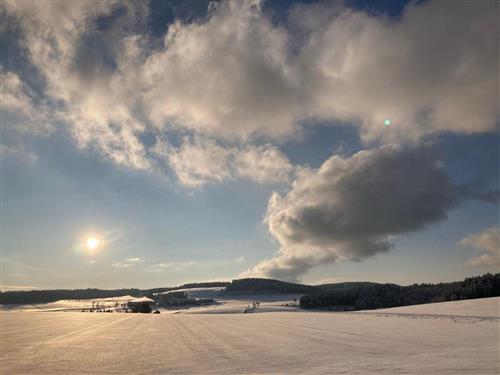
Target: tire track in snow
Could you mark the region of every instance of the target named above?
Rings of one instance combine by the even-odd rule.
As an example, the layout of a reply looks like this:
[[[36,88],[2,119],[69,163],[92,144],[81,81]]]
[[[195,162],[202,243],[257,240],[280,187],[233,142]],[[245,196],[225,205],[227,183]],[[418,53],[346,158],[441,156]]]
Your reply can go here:
[[[253,357],[249,356],[244,349],[246,346],[241,344],[242,339],[239,335],[231,334],[228,332],[221,332],[222,325],[211,325],[207,320],[191,319],[190,326],[196,331],[198,336],[208,344],[206,345],[215,351],[217,356],[226,360],[230,360],[247,361],[252,359]]]
[[[480,316],[458,315],[443,314],[407,313],[376,312],[352,312],[346,314],[363,315],[368,315],[384,317],[395,317],[417,319],[442,319],[451,320],[457,323],[466,323],[489,322],[500,322],[500,317],[494,316]]]

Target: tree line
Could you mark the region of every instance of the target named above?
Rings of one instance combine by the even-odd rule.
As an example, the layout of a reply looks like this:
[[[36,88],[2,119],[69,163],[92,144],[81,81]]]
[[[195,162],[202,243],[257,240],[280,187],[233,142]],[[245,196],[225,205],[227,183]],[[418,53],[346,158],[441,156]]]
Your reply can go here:
[[[359,285],[353,284],[352,288],[346,288],[332,291],[308,294],[301,297],[300,306],[306,309],[320,308],[334,310],[359,310],[385,308],[410,305],[478,298],[493,297],[500,296],[500,273],[494,274],[489,273],[481,276],[471,277],[459,282],[431,284],[415,284],[408,286],[402,286],[394,284],[375,284]]]
[[[226,294],[255,294],[259,293],[282,294],[288,294],[313,293],[319,290],[319,289],[313,286],[293,283],[270,279],[256,278],[248,278],[242,279],[233,280],[230,284],[226,286],[225,291]]]
[[[194,283],[186,284],[176,287],[169,287],[146,289],[129,288],[121,289],[107,290],[91,288],[83,289],[75,289],[71,290],[67,289],[51,290],[12,291],[0,292],[0,304],[26,304],[45,303],[52,302],[64,299],[70,299],[74,300],[85,299],[110,298],[128,295],[135,297],[150,296],[156,293],[160,293],[178,289],[182,289],[202,287],[221,287],[226,286],[229,282],[206,282],[204,283]]]

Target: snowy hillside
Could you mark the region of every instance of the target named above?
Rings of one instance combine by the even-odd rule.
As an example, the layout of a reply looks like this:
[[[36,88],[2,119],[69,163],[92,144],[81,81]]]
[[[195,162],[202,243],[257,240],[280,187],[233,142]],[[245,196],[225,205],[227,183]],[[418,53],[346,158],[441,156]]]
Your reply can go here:
[[[1,312],[2,340],[1,370],[4,374],[130,373],[161,374],[400,374],[499,374],[499,298],[492,298],[415,306],[367,312],[342,313],[322,312],[271,312],[260,314],[110,314],[67,312]]]

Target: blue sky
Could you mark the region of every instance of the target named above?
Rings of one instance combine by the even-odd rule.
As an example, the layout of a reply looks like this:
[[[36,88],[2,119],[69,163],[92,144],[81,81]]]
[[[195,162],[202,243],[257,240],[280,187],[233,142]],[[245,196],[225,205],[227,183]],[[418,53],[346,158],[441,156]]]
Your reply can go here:
[[[498,5],[493,2],[426,2],[378,1],[316,2],[261,1],[206,3],[201,1],[101,2],[36,2],[6,1],[2,6],[6,21],[2,33],[2,289],[99,287],[104,288],[165,286],[194,281],[223,280],[249,276],[270,277],[309,283],[364,280],[401,283],[455,280],[482,273],[498,271],[499,171],[498,98],[494,47]],[[90,237],[100,241],[95,251],[85,245]],[[55,25],[53,19],[66,20]]]

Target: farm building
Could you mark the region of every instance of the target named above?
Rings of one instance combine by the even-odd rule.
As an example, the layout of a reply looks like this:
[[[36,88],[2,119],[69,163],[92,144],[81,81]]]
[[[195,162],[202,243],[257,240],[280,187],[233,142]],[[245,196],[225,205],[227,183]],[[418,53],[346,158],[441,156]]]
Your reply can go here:
[[[127,302],[127,306],[130,310],[131,311],[135,313],[149,313],[152,311],[151,304],[155,304],[155,301],[147,297],[142,297],[140,298],[132,299]]]

